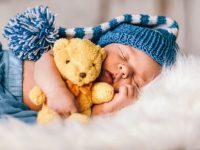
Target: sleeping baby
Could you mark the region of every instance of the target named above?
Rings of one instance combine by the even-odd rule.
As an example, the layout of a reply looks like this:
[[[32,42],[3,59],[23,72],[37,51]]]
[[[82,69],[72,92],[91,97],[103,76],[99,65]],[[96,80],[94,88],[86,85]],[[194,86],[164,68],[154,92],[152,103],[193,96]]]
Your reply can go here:
[[[91,29],[101,29],[99,30],[93,30],[93,37],[91,39],[94,43],[104,47],[107,57],[103,63],[100,75],[97,80],[109,83],[114,87],[115,94],[111,102],[95,105],[92,109],[92,116],[101,115],[118,111],[136,101],[142,88],[154,79],[159,75],[163,66],[171,66],[176,60],[177,49],[176,38],[178,30],[178,26],[176,22],[168,18],[160,16],[136,15],[137,22],[134,22],[134,15],[122,15],[124,20],[114,19],[106,23],[108,25],[105,30],[105,23]],[[32,61],[22,61],[15,57],[11,51],[0,50],[0,77],[1,81],[0,90],[0,113],[1,117],[9,115],[20,119],[26,122],[35,122],[37,112],[40,108],[40,106],[36,106],[29,100],[28,95],[34,85],[39,85],[46,95],[48,100],[47,105],[61,115],[66,117],[71,114],[79,111],[79,107],[76,102],[76,99],[66,86],[56,67],[51,50],[41,55],[41,56],[36,62]],[[87,37],[87,32],[83,34],[80,30],[88,31],[87,28],[76,28],[77,33],[75,34],[67,33],[66,29],[66,37],[77,37],[82,38]],[[140,17],[138,22],[138,16]]]

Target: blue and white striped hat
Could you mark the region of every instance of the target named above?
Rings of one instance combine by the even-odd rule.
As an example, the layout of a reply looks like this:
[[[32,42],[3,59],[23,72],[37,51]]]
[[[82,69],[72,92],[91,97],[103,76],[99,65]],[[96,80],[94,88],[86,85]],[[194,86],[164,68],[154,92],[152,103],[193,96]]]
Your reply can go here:
[[[176,58],[176,54],[178,49],[176,42],[178,31],[178,24],[174,21],[169,18],[162,16],[138,15],[127,14],[114,18],[111,20],[95,27],[85,28],[78,28],[68,29],[64,31],[67,36],[85,38],[90,39],[97,44],[103,47],[109,44],[114,43],[119,43],[129,45],[141,50],[147,54],[152,58],[159,64],[162,66],[165,65],[170,65],[174,63]]]
[[[145,52],[161,65],[165,64],[169,64],[173,63],[176,55],[176,39],[178,32],[178,24],[173,20],[169,18],[162,16],[140,15],[135,15],[127,14],[116,17],[107,22],[101,24],[94,27],[79,27],[67,29],[60,27],[57,30],[54,25],[55,17],[47,7],[39,6],[27,10],[23,13],[19,14],[10,20],[4,30],[4,36],[9,39],[9,45],[11,50],[21,59],[35,60],[39,59],[42,54],[50,49],[55,41],[59,38],[67,37],[82,38],[88,39],[101,46],[104,46],[110,43],[120,43],[130,45],[135,47]]]

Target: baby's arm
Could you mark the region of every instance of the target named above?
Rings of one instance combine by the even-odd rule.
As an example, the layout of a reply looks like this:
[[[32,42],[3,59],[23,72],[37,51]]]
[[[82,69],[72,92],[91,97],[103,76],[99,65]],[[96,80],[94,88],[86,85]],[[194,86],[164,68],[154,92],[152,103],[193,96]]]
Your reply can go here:
[[[119,88],[119,93],[115,93],[114,97],[113,98],[110,102],[97,105],[94,106],[92,110],[92,115],[100,115],[114,112],[118,111],[123,108],[131,104],[137,99],[139,92],[138,88],[136,86],[130,85],[124,85]]]
[[[71,93],[62,79],[58,70],[54,62],[53,55],[51,54],[52,52],[51,51],[42,55],[40,59],[35,63],[35,68],[34,75],[36,84],[41,88],[46,95],[47,97],[47,105],[51,108],[58,112],[60,114],[64,116],[68,116],[68,115],[77,111],[77,109],[75,103],[76,102],[75,99],[74,95]]]

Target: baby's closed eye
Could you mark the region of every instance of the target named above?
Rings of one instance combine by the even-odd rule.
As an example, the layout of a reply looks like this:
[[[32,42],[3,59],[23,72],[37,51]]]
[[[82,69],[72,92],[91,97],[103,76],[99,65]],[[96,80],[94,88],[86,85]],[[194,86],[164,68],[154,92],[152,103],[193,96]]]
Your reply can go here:
[[[127,61],[127,59],[124,53],[123,52],[121,47],[119,46],[121,45],[118,45],[118,49],[120,53],[121,58],[125,61]]]

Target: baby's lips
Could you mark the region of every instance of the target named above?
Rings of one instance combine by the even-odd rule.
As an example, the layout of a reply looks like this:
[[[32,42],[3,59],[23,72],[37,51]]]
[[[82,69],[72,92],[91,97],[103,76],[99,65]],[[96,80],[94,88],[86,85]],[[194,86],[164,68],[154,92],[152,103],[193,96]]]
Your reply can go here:
[[[113,83],[113,79],[111,73],[110,73],[107,71],[105,71],[105,75],[106,81],[107,83],[112,84]]]

